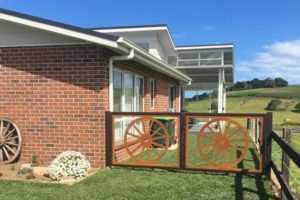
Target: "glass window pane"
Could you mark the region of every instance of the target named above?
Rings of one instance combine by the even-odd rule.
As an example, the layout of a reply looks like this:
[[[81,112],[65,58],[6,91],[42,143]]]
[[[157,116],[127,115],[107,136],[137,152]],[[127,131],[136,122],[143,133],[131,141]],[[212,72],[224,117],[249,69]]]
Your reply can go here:
[[[179,59],[183,60],[188,59],[198,59],[199,57],[199,53],[195,52],[197,53],[182,53],[178,54],[179,58]]]
[[[201,60],[200,63],[200,65],[221,65],[222,64],[221,60]]]
[[[198,66],[199,64],[198,60],[194,61],[180,61],[178,62],[178,66]]]
[[[174,111],[175,96],[175,87],[174,86],[170,86],[169,89],[169,109],[170,111]]]
[[[221,56],[221,52],[201,52],[200,54],[200,58],[203,59],[211,59],[220,58],[221,60],[222,54]]]
[[[142,112],[143,110],[143,79],[141,78],[136,78],[136,111],[138,112]]]
[[[154,100],[155,96],[155,81],[153,80],[151,80],[150,85],[151,89],[150,87],[151,101],[151,108],[154,108],[154,104],[155,98]]]
[[[227,63],[228,65],[234,63],[232,62],[233,60],[233,56],[232,52],[224,52],[224,62],[225,66]]]
[[[121,111],[122,107],[121,105],[122,89],[122,73],[114,70],[113,73],[113,111]]]
[[[126,112],[130,112],[134,111],[133,108],[133,100],[134,94],[133,90],[134,86],[133,87],[134,82],[133,75],[129,73],[124,73],[124,88],[125,104],[124,111]]]

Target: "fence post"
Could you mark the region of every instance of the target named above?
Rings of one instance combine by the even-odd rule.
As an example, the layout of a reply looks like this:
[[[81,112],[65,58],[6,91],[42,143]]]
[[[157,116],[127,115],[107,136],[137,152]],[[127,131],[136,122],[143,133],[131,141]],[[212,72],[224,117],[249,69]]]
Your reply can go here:
[[[186,124],[186,113],[184,112],[183,111],[180,115],[180,147],[180,169],[185,169],[186,165],[186,134],[189,134],[187,133],[186,132],[186,126],[188,126],[188,124]]]
[[[106,131],[105,137],[106,157],[106,166],[107,166],[111,167],[112,163],[112,116],[111,112],[107,112],[109,111],[105,112],[105,133]]]
[[[289,156],[286,154],[284,150],[282,150],[282,173],[283,177],[289,185],[289,174],[290,160]],[[283,138],[290,146],[291,140],[291,129],[284,128],[283,131]],[[287,199],[284,194],[282,191],[282,195],[283,199]]]
[[[270,165],[271,161],[272,145],[272,112],[267,112],[264,121],[264,142],[264,152],[263,150],[264,156],[264,170],[266,178],[266,179],[270,180],[271,176],[271,169]]]

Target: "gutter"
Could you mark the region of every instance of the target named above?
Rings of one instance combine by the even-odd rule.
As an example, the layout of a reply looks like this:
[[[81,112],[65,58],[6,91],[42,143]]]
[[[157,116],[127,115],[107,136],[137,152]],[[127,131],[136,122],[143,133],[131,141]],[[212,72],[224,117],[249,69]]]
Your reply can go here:
[[[170,66],[142,49],[130,41],[122,37],[120,37],[117,41],[117,43],[130,49],[134,49],[135,53],[134,58],[135,58],[148,66],[156,71],[160,72],[178,80],[180,80],[180,83],[184,85],[190,85],[192,80],[190,77],[183,73],[173,67]]]
[[[135,54],[135,53],[134,49],[130,49],[128,55],[120,56],[113,56],[109,58],[109,109],[112,113],[113,111],[113,62],[115,61],[128,60],[132,60],[134,58]]]

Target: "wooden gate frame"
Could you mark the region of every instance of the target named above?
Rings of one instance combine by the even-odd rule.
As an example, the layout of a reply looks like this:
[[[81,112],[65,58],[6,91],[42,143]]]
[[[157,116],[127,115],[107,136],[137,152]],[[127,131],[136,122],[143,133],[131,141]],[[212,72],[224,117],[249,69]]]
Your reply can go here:
[[[215,113],[211,114],[203,113],[189,113],[181,112],[183,113],[157,112],[105,112],[106,128],[105,126],[106,136],[106,166],[110,167],[113,166],[118,166],[140,168],[153,168],[168,169],[189,170],[198,171],[231,172],[235,173],[242,172],[240,173],[259,174],[269,174],[269,168],[271,157],[270,140],[270,136],[272,132],[272,113],[268,113],[264,114],[260,113],[253,113],[249,114],[241,113],[229,113],[219,114]],[[188,166],[187,161],[187,150],[186,146],[188,129],[188,120],[191,118],[196,118],[198,117],[207,118],[211,117],[215,117],[246,118],[260,118],[262,122],[260,139],[261,137],[260,148],[260,165],[259,169],[245,169],[231,168],[197,167],[192,167]],[[179,145],[178,166],[160,165],[159,166],[153,165],[145,165],[121,163],[117,163],[113,162],[113,153],[114,143],[112,131],[114,130],[113,121],[113,116],[146,116],[177,116],[179,119]]]

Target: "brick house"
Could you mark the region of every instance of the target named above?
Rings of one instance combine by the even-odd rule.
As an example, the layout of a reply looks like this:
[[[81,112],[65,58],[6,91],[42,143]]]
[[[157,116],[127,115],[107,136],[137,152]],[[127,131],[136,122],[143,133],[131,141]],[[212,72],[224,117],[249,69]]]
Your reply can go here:
[[[171,111],[180,112],[181,110],[183,88],[188,86],[192,79],[181,71],[173,67],[164,60],[152,54],[136,42],[131,41],[115,34],[109,34],[98,31],[76,27],[7,10],[0,9],[0,118],[5,118],[14,122],[21,132],[23,141],[20,159],[24,161],[29,161],[33,155],[37,155],[38,161],[43,164],[49,164],[61,151],[72,150],[79,151],[86,155],[92,166],[101,168],[105,166],[105,111],[138,112],[166,112]],[[1,152],[3,162],[6,152]],[[228,67],[226,73],[232,73]],[[224,45],[223,49],[232,48]]]

